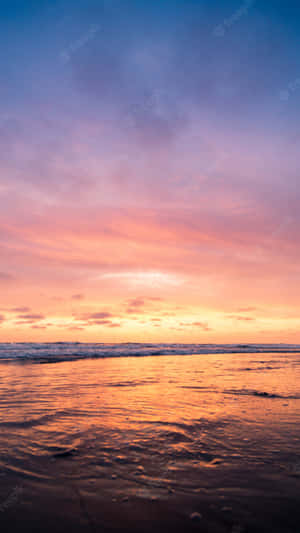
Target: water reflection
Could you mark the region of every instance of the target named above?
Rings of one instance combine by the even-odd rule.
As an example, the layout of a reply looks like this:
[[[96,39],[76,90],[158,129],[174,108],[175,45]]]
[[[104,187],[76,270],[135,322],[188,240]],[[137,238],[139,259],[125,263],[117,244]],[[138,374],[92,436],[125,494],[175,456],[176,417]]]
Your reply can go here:
[[[1,435],[0,439],[1,469],[7,473],[13,471],[34,476],[51,476],[49,469],[49,458],[57,460],[59,450],[74,449],[74,456],[70,459],[77,464],[76,476],[94,477],[97,471],[103,475],[117,475],[137,483],[161,486],[167,484],[195,489],[217,483],[227,472],[232,477],[235,471],[247,471],[254,466],[275,471],[289,468],[299,460],[299,433],[297,425],[300,417],[299,374],[299,354],[266,354],[169,356],[158,358],[135,358],[92,360],[35,365],[1,364]],[[60,468],[69,475],[68,461],[61,461]]]

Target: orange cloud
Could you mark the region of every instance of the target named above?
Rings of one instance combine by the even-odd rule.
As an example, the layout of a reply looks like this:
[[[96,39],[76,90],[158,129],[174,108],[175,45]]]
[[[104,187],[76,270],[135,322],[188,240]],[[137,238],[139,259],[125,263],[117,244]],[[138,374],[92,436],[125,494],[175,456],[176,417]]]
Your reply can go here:
[[[203,333],[207,341],[243,339],[252,335],[255,341],[258,329],[250,325],[259,319],[262,323],[263,340],[279,331],[295,331],[295,317],[300,295],[297,267],[300,253],[291,240],[280,233],[271,238],[268,229],[274,221],[270,215],[242,212],[230,209],[219,214],[210,206],[203,206],[199,209],[191,208],[155,209],[130,207],[120,208],[87,209],[78,207],[46,208],[42,215],[32,208],[15,220],[8,211],[5,215],[2,231],[5,236],[2,253],[2,272],[11,272],[14,264],[13,275],[0,274],[3,310],[17,315],[20,339],[26,338],[25,325],[47,319],[51,321],[49,338],[61,340],[60,330],[80,326],[83,340],[110,340],[109,334],[103,333],[97,338],[97,328],[116,328],[116,338],[123,341],[149,338],[167,342],[170,329],[176,328],[181,336],[174,335],[174,339],[188,342],[200,340]],[[16,336],[10,316],[1,327],[1,339],[12,339]],[[240,322],[238,329],[233,323],[228,329],[228,318]],[[148,326],[143,329],[138,320],[141,315]],[[40,313],[30,312],[27,302]],[[154,323],[162,325],[156,332]],[[279,244],[283,253],[278,254]],[[203,321],[198,321],[197,316],[203,317]],[[157,322],[163,316],[165,321]]]

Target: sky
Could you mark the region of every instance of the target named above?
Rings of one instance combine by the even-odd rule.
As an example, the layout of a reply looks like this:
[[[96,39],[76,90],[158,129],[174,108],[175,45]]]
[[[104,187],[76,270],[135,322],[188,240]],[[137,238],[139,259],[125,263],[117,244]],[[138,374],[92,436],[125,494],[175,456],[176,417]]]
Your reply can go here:
[[[300,132],[300,6],[298,1],[256,0],[0,0],[0,341],[165,342],[207,343],[230,342],[300,342],[299,154]]]

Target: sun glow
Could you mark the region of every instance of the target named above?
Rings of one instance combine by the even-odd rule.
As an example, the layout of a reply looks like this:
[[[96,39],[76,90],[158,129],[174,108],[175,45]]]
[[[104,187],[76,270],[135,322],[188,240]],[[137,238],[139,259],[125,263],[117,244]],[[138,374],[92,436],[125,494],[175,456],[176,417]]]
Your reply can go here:
[[[173,287],[182,285],[184,282],[183,276],[175,275],[158,271],[137,271],[135,272],[119,272],[103,274],[100,279],[110,279],[123,282],[133,286],[143,287],[148,287],[157,288],[165,286],[173,286]]]

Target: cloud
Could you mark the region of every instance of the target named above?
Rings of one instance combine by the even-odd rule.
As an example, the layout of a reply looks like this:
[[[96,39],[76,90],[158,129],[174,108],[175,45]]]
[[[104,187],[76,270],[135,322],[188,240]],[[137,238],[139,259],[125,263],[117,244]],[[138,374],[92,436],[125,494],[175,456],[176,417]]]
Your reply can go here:
[[[158,270],[151,270],[147,269],[143,270],[135,270],[129,271],[123,271],[103,274],[102,277],[104,279],[110,279],[118,281],[135,286],[140,286],[149,288],[169,286],[177,286],[181,285],[183,281],[182,276],[176,275],[172,273],[166,272],[162,272]],[[152,247],[150,245],[149,249]]]
[[[89,322],[99,320],[105,320],[110,319],[115,317],[111,313],[107,311],[99,311],[99,312],[79,313],[80,314],[74,313],[73,314],[74,320],[88,323]]]
[[[114,323],[113,320],[117,317],[110,312],[106,311],[101,311],[99,312],[95,312],[80,314],[79,315],[73,314],[74,318],[79,324],[74,325],[74,327],[87,327],[100,326],[112,328],[117,327],[121,327],[122,325],[118,323]]]
[[[18,307],[10,309],[10,312],[15,313],[28,313],[32,310],[28,307]]]
[[[212,328],[208,326],[208,324],[200,322],[195,322],[191,325],[198,327],[199,327],[204,331],[212,331]]]
[[[97,320],[88,321],[87,325],[107,325],[111,324],[111,321],[109,320],[99,320],[101,319]]]
[[[184,327],[195,327],[200,328],[204,331],[212,331],[212,330],[206,322],[194,321],[196,322],[181,322],[180,321],[179,326]]]
[[[115,323],[110,320],[104,320],[106,319],[100,320],[90,320],[84,324],[86,325],[84,326],[102,326],[112,328],[116,327],[120,327],[123,326],[119,323]]]
[[[145,300],[141,298],[132,298],[134,299],[129,299],[126,303],[127,307],[126,312],[128,314],[142,314],[144,311],[142,309],[145,305]]]
[[[84,315],[87,320],[91,320],[104,319],[112,317],[112,314],[109,312],[104,311],[102,312],[91,313]]]
[[[6,319],[6,317],[4,315],[0,314],[0,324],[4,322]]]
[[[207,323],[203,322],[196,322],[198,321],[194,322],[190,325],[197,327],[201,327],[200,328],[206,331],[210,331],[213,329],[209,327]]]
[[[71,297],[72,300],[76,300],[79,301],[84,299],[86,297],[82,294],[73,294]]]
[[[227,315],[225,318],[231,319],[239,321],[244,321],[246,322],[253,321],[257,320],[253,317],[246,316],[234,315]]]
[[[135,298],[127,301],[127,305],[131,308],[137,307],[138,308],[143,307],[145,304],[145,300],[141,298]]]
[[[144,308],[149,304],[151,305],[152,302],[155,302],[162,301],[162,299],[158,297],[148,297],[140,298],[142,297],[138,297],[127,300],[126,303],[127,307],[126,312],[128,314],[136,314],[136,315],[145,313],[145,312]]]
[[[126,311],[127,314],[131,314],[136,315],[144,314],[144,311],[139,308],[127,308]]]
[[[40,321],[45,319],[46,317],[42,314],[31,314],[27,313],[29,314],[22,314],[17,316],[18,319],[20,320],[29,321]]]
[[[7,239],[8,245],[3,254],[6,263],[19,265],[19,272],[24,288],[35,285],[40,287],[55,283],[59,284],[67,290],[65,280],[87,283],[96,290],[105,290],[107,295],[119,289],[123,300],[138,284],[138,296],[127,301],[144,300],[145,306],[128,307],[128,315],[137,316],[152,301],[147,298],[147,292],[162,293],[165,299],[171,297],[175,303],[183,303],[189,294],[191,298],[199,291],[204,305],[224,306],[224,300],[229,301],[230,293],[235,294],[233,309],[244,309],[240,313],[253,313],[242,302],[251,300],[264,301],[264,306],[275,301],[295,300],[299,295],[296,266],[300,259],[299,249],[288,235],[280,244],[283,254],[278,254],[279,241],[272,243],[268,237],[268,228],[273,227],[275,219],[262,209],[245,211],[241,208],[220,210],[210,204],[197,210],[190,206],[186,208],[146,209],[128,208],[124,209],[104,208],[100,211],[95,208],[55,207],[50,211],[46,208],[40,216],[30,211],[23,218],[18,214],[14,219],[9,211],[3,216],[11,232]],[[101,254],[95,244],[101,240]],[[60,234],[59,246],[56,238],[58,227]]]

